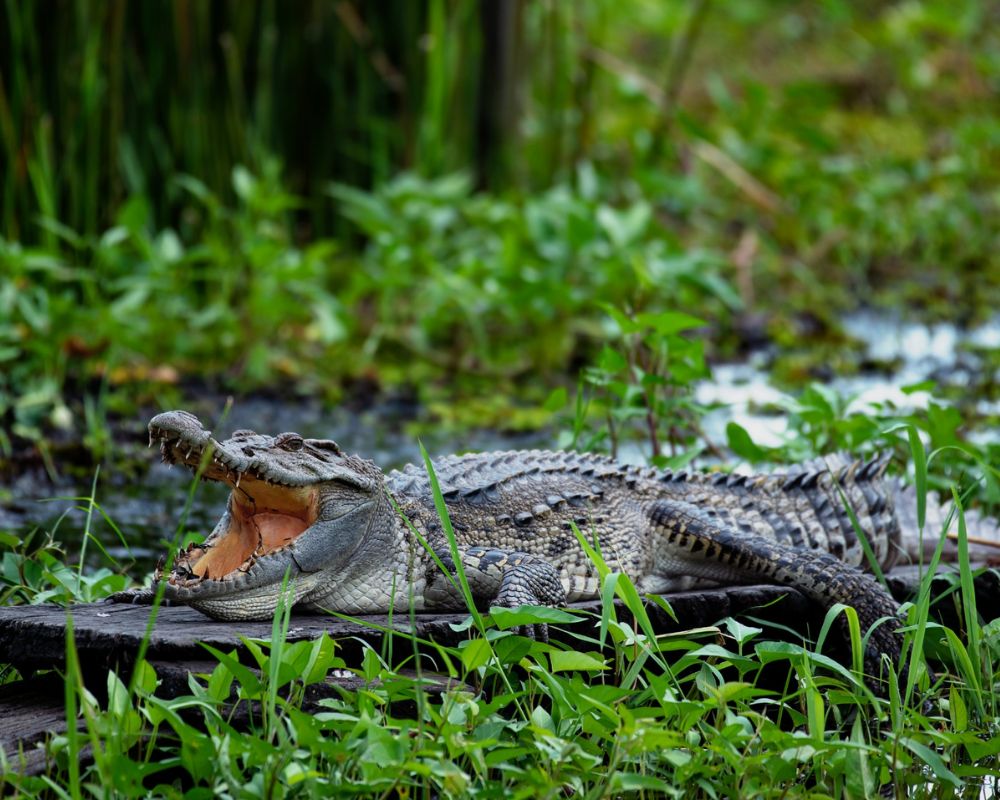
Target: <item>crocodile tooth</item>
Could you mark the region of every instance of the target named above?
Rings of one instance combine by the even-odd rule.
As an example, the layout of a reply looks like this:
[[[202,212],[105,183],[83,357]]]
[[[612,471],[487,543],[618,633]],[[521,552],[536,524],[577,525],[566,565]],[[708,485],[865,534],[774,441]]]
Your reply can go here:
[[[235,484],[235,488],[239,488],[240,483],[242,475],[242,473],[236,473]]]

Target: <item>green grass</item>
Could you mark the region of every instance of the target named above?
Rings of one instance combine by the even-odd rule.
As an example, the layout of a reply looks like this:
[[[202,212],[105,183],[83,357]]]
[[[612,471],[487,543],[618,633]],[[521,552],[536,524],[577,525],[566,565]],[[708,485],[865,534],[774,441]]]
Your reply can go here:
[[[189,694],[168,700],[155,697],[155,670],[143,662],[128,684],[109,673],[105,700],[99,701],[82,683],[70,633],[67,642],[66,703],[70,732],[50,740],[51,766],[41,777],[21,778],[4,768],[0,789],[14,796],[199,796],[207,793],[275,797],[348,796],[609,796],[869,797],[882,790],[895,797],[979,797],[1000,770],[1000,709],[997,704],[1000,627],[978,616],[960,513],[960,578],[947,601],[959,609],[960,630],[932,622],[930,572],[906,612],[907,681],[881,699],[867,690],[858,670],[863,631],[852,630],[854,657],[835,660],[821,653],[823,640],[838,636],[832,609],[816,643],[790,636],[777,640],[751,619],[724,619],[712,627],[657,636],[639,593],[626,577],[610,572],[584,531],[578,534],[603,580],[604,611],[592,623],[572,626],[568,643],[531,640],[510,633],[512,627],[544,621],[559,627],[566,612],[549,609],[494,609],[466,628],[468,638],[456,647],[433,646],[398,631],[387,631],[381,653],[367,646],[360,662],[346,664],[329,638],[288,643],[288,608],[278,609],[269,642],[245,640],[250,664],[210,647],[215,669],[191,682]],[[23,583],[6,601],[54,599],[44,586],[56,583],[63,599],[90,599],[117,586],[69,584],[55,573]],[[367,681],[367,688],[321,701],[314,711],[301,710],[306,686],[324,679],[331,669],[348,669]],[[425,674],[445,674],[456,682],[442,694],[427,694]],[[914,452],[920,486],[927,486],[926,465],[937,460]],[[82,745],[89,745],[92,756],[76,767]],[[43,549],[30,560],[44,563],[51,558]],[[445,531],[449,530],[443,502],[438,503]]]

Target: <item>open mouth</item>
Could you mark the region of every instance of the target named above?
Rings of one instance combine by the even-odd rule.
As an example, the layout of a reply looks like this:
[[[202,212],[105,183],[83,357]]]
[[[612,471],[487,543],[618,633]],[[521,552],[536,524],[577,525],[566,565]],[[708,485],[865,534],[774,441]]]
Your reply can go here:
[[[222,580],[241,572],[247,572],[259,558],[281,550],[293,542],[318,519],[318,491],[313,487],[293,487],[268,480],[254,470],[243,468],[211,439],[204,445],[190,443],[170,431],[153,428],[150,432],[151,442],[158,441],[164,461],[171,464],[182,463],[196,472],[201,467],[203,477],[232,486],[229,506],[229,524],[226,530],[216,532],[200,545],[193,545],[178,555],[168,582],[180,586],[191,586],[205,580]]]

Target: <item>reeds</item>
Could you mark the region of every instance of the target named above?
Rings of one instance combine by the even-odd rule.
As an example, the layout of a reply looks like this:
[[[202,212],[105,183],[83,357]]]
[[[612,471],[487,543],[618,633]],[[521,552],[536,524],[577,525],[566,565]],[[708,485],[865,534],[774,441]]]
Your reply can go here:
[[[91,0],[24,3],[11,0],[0,6],[0,150],[5,167],[0,174],[0,234],[13,241],[54,243],[54,234],[34,224],[39,217],[57,219],[79,233],[95,234],[113,222],[114,213],[128,194],[146,194],[158,224],[174,224],[185,199],[169,180],[177,173],[193,174],[223,198],[230,196],[232,168],[243,164],[256,173],[267,154],[278,155],[293,191],[310,201],[304,215],[309,231],[328,234],[335,226],[329,204],[316,202],[329,179],[367,188],[406,168],[433,175],[461,168],[498,178],[491,165],[507,142],[489,129],[501,125],[509,134],[512,80],[547,86],[565,107],[572,80],[561,42],[575,35],[557,3],[532,9],[530,25],[521,26],[520,2],[500,9],[452,0],[389,0],[375,5],[349,0],[334,2],[219,2]],[[544,74],[494,70],[484,58],[512,60],[524,34],[537,39],[530,50],[554,48],[551,61],[540,59]]]

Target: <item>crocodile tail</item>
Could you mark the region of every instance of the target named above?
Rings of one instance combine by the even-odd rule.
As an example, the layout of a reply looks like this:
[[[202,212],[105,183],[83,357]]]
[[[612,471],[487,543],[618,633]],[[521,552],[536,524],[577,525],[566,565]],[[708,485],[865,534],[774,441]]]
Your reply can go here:
[[[888,656],[893,663],[899,665],[902,640],[896,632],[898,605],[889,593],[872,577],[826,553],[792,549],[765,538],[738,532],[720,524],[700,509],[683,502],[659,501],[650,509],[650,521],[658,537],[658,555],[664,563],[692,574],[742,582],[771,581],[796,588],[827,609],[837,603],[855,607],[863,632],[871,629],[865,654],[866,673],[878,676],[882,656]]]
[[[932,556],[943,532],[947,536],[942,549],[942,560],[954,562],[958,559],[957,541],[958,519],[951,501],[942,502],[937,492],[927,492],[925,523],[922,537],[917,516],[917,492],[915,487],[904,485],[898,480],[893,482],[896,511],[902,533],[903,558],[911,563],[927,563]],[[1000,563],[1000,521],[984,515],[977,509],[965,509],[964,514],[969,544],[970,560],[974,562]]]

